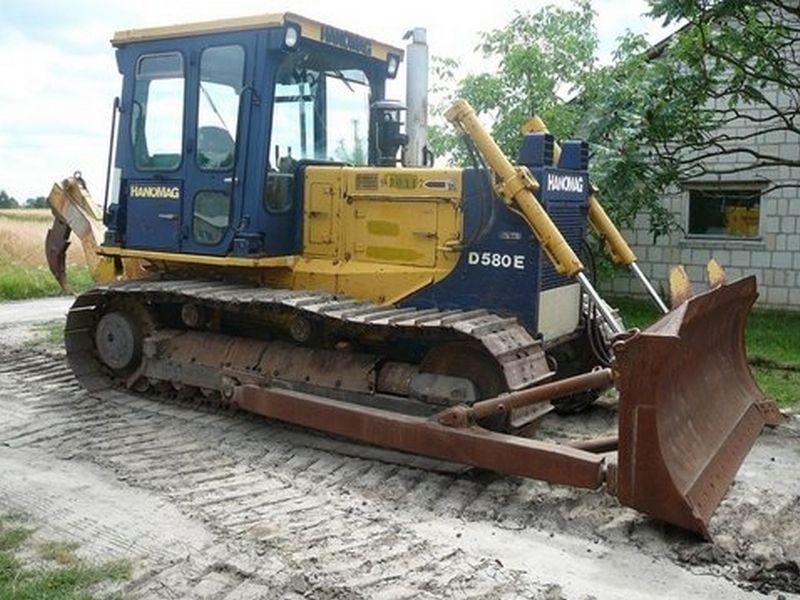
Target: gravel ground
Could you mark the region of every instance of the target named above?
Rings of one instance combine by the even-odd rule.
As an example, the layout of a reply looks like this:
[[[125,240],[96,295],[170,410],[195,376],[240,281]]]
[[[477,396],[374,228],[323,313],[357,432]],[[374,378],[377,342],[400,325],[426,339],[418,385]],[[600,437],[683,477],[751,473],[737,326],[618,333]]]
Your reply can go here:
[[[800,597],[800,479],[800,423],[796,417],[761,436],[711,523],[714,545],[619,506],[609,495],[472,471],[454,471],[434,462],[425,469],[400,464],[396,453],[376,451],[194,400],[156,401],[119,392],[98,400],[80,389],[65,364],[61,350],[42,342],[33,321],[60,316],[70,303],[60,305],[29,303],[0,304],[0,511],[24,511],[52,538],[77,540],[85,557],[133,559],[135,576],[123,591],[135,598],[253,599],[258,598],[685,598]],[[576,425],[552,415],[547,430],[558,433],[583,430],[589,424],[605,427],[615,419],[613,401],[597,406]]]

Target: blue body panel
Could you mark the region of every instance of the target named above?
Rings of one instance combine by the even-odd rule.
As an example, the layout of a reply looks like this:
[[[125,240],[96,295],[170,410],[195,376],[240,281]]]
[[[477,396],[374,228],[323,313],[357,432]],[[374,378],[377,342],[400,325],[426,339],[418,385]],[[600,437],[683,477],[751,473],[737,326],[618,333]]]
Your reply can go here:
[[[126,222],[126,236],[128,247],[164,250],[176,252],[180,250],[180,225],[181,201],[183,197],[181,180],[166,180],[154,185],[151,180],[127,180],[125,188],[125,192],[135,217]]]
[[[588,173],[588,149],[585,142],[577,141],[567,141],[562,144],[560,160],[557,167],[552,167],[553,159],[554,140],[551,134],[530,134],[523,140],[518,163],[527,166],[540,184],[538,198],[573,250],[580,256],[584,254],[583,247],[586,234],[590,188]],[[543,255],[541,273],[541,289],[546,290],[574,283],[572,279],[559,275],[547,259]]]
[[[470,242],[481,224],[481,195],[492,206],[493,215],[484,234],[467,246],[453,272],[440,283],[420,291],[402,302],[401,306],[471,309],[483,308],[499,314],[516,316],[532,334],[538,333],[538,315],[540,291],[574,283],[571,279],[558,275],[543,253],[529,226],[520,216],[509,209],[491,190],[484,172],[469,169],[464,171],[463,200],[466,241]],[[565,142],[558,169],[552,166],[553,139],[549,134],[530,134],[524,140],[518,163],[527,165],[541,185],[537,197],[576,253],[581,253],[586,230],[590,186],[586,164],[585,144],[581,142]]]
[[[540,200],[553,221],[574,251],[580,256],[583,254],[583,246],[585,238],[588,213],[588,197],[589,183],[588,174],[549,167],[530,169],[541,185]],[[558,274],[548,260],[543,256],[541,283],[542,291],[574,283],[572,279]],[[565,181],[574,183],[580,180],[579,191],[567,192],[551,187],[555,183]]]
[[[465,239],[470,242],[481,227],[481,201],[485,202],[484,215],[489,224],[483,234],[462,253],[461,260],[451,274],[440,283],[416,293],[399,304],[403,306],[472,309],[483,308],[502,315],[517,316],[530,332],[535,332],[537,328],[541,250],[526,222],[497,198],[489,185],[485,172],[466,169],[463,176]]]

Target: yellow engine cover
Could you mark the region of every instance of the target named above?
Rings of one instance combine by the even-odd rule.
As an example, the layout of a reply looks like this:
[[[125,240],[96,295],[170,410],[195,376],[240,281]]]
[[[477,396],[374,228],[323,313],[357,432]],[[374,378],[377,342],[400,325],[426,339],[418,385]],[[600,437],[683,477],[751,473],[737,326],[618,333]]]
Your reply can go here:
[[[459,258],[458,244],[462,241],[463,220],[462,203],[462,172],[457,169],[438,170],[359,167],[311,167],[306,170],[302,257],[289,274],[281,274],[273,283],[293,288],[324,289],[380,303],[395,302],[426,286],[441,280],[453,270]]]

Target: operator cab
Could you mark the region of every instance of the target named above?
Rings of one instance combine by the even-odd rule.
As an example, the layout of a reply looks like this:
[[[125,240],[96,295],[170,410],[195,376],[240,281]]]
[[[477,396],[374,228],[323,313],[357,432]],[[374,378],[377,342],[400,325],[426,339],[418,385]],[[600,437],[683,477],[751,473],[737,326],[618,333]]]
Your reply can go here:
[[[121,98],[117,102],[119,121],[113,155],[114,177],[105,203],[106,245],[141,250],[225,256],[278,256],[300,254],[302,241],[302,180],[305,167],[312,164],[386,165],[394,143],[394,156],[404,140],[398,130],[402,108],[385,102],[385,82],[396,75],[403,51],[290,13],[121,32],[112,39],[123,81]]]

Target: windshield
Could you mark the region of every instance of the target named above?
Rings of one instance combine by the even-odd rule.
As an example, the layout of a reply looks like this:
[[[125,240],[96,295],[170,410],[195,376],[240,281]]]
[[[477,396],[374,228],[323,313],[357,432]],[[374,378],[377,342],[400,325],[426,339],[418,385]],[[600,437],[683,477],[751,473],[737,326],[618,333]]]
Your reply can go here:
[[[292,172],[294,163],[302,159],[348,162],[357,165],[366,165],[368,160],[367,146],[370,98],[369,82],[363,70],[353,66],[357,59],[336,53],[313,49],[300,50],[286,59],[277,73],[271,141],[270,168],[283,172]]]

